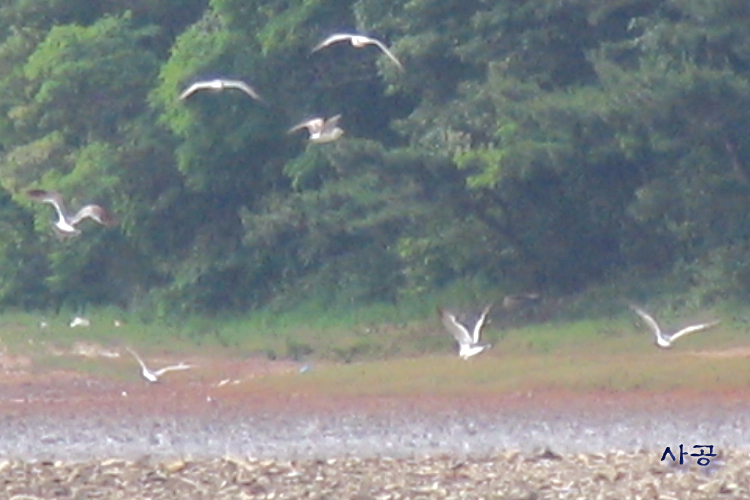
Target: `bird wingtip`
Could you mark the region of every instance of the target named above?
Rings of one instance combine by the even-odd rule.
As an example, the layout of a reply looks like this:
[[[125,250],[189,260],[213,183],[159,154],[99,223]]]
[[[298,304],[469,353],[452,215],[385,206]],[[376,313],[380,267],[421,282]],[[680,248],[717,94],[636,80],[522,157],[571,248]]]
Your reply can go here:
[[[26,195],[32,198],[39,198],[44,197],[49,193],[45,190],[41,189],[30,189],[26,191]]]

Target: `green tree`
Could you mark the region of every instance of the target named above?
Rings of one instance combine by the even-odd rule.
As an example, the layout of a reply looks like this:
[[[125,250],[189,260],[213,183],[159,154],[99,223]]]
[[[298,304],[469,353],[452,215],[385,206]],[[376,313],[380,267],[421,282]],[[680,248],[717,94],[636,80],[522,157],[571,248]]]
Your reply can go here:
[[[296,192],[267,197],[262,211],[243,211],[244,245],[258,254],[263,271],[259,268],[258,275],[275,287],[271,290],[278,300],[310,300],[313,296],[324,302],[348,301],[365,302],[395,300],[402,284],[401,259],[397,246],[398,238],[419,222],[431,216],[429,199],[408,168],[409,156],[397,151],[389,152],[373,141],[351,139],[345,143],[323,146],[311,145],[300,158],[287,165],[287,172],[295,181]]]
[[[16,101],[8,112],[9,135],[1,165],[4,187],[17,195],[17,200],[30,207],[22,193],[32,184],[62,191],[73,206],[86,201],[100,200],[119,214],[119,201],[128,196],[123,191],[122,159],[137,149],[131,124],[147,110],[145,96],[156,75],[157,58],[140,45],[156,32],[151,28],[133,28],[130,14],[119,16],[105,16],[90,26],[68,25],[55,27],[36,45],[15,74],[22,78],[25,99]],[[115,300],[120,292],[112,287],[114,266],[123,243],[117,231],[91,232],[91,237],[68,245],[61,245],[48,241],[48,254],[51,273],[46,280],[50,288],[61,301],[66,294],[79,296],[78,302]],[[38,209],[44,216],[39,228],[48,234],[48,207]]]

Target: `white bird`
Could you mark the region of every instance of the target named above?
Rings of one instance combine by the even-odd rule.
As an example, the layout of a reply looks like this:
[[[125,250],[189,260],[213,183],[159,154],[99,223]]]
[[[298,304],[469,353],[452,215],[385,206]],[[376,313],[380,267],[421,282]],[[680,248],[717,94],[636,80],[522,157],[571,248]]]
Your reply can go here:
[[[444,326],[455,339],[459,346],[459,356],[463,359],[467,359],[491,347],[489,343],[480,343],[482,331],[487,322],[488,315],[492,307],[491,303],[484,309],[474,325],[472,332],[470,333],[469,328],[460,322],[455,315],[441,308],[437,308]]]
[[[326,120],[320,117],[311,119],[300,123],[289,129],[288,133],[293,133],[303,128],[307,128],[310,135],[308,140],[313,143],[326,143],[335,141],[344,134],[344,130],[337,126],[342,115],[338,114]]]
[[[720,323],[720,320],[715,320],[710,322],[691,325],[683,328],[675,332],[671,333],[664,332],[656,320],[650,315],[642,309],[631,304],[630,307],[638,316],[642,318],[652,331],[655,336],[656,345],[661,348],[670,348],[675,340],[685,335],[710,328]]]
[[[362,48],[368,45],[375,45],[397,65],[401,71],[403,69],[403,65],[398,59],[381,41],[367,36],[356,34],[337,33],[328,37],[313,48],[312,52],[315,52],[323,48],[331,45],[335,43],[348,40],[354,48]]]
[[[89,327],[90,325],[90,320],[86,318],[79,316],[77,316],[73,318],[73,319],[70,323],[70,327],[72,328],[81,326],[82,327]]]
[[[140,357],[135,351],[128,347],[126,348],[140,364],[142,370],[141,373],[144,378],[150,383],[154,383],[158,382],[160,376],[170,371],[188,370],[194,366],[182,362],[177,365],[167,366],[156,371],[152,371],[148,368]]]
[[[37,189],[27,191],[27,195],[33,200],[52,205],[55,209],[59,219],[53,223],[53,228],[60,239],[79,235],[81,232],[76,226],[84,219],[89,218],[102,225],[107,226],[117,225],[117,221],[110,216],[101,206],[94,204],[90,204],[83,207],[75,214],[71,216],[66,210],[60,194],[54,191],[50,191]]]
[[[220,79],[214,79],[195,82],[189,86],[180,94],[179,99],[183,100],[189,97],[197,91],[206,90],[221,91],[227,89],[237,89],[242,91],[254,99],[260,101],[262,100],[258,93],[250,86],[246,83],[240,80]]]

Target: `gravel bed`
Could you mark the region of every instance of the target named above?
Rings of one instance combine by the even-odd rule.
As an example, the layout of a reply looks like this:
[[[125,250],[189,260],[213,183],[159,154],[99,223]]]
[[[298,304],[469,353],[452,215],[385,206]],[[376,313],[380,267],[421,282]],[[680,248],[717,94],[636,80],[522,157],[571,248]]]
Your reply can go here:
[[[226,457],[208,460],[132,461],[115,459],[73,463],[53,461],[0,461],[0,479],[8,499],[21,500],[57,498],[158,499],[384,499],[515,499],[519,500],[564,499],[718,499],[750,499],[750,457],[749,453],[725,452],[715,459],[713,466],[703,468],[693,465],[674,466],[647,452],[620,452],[560,455],[549,451],[533,454],[511,451],[498,455],[481,458],[461,458],[438,456],[418,458],[358,458],[354,457],[295,461]]]

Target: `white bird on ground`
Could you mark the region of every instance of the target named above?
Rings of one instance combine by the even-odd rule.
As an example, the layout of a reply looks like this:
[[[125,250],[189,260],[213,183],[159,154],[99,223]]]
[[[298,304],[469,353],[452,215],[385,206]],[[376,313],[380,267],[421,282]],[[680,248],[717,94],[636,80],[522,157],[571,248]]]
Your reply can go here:
[[[300,123],[289,129],[288,133],[293,133],[303,128],[307,128],[310,135],[308,140],[313,143],[326,143],[335,141],[344,134],[344,130],[337,126],[342,115],[338,114],[326,120],[320,117],[311,119]]]
[[[484,309],[474,325],[472,332],[470,333],[469,328],[458,320],[456,315],[441,308],[437,308],[444,326],[455,339],[459,346],[459,356],[463,359],[467,359],[491,347],[491,344],[485,343],[480,343],[482,331],[487,322],[488,315],[492,307],[492,303]]]
[[[664,332],[656,320],[649,314],[642,309],[634,305],[629,306],[647,324],[654,334],[657,346],[665,349],[670,348],[675,340],[685,335],[710,328],[720,323],[720,320],[715,320],[710,322],[691,325],[683,328],[675,332],[668,333]]]
[[[89,319],[79,316],[77,316],[73,318],[74,319],[70,322],[70,326],[71,328],[78,327],[89,327],[91,323]]]
[[[50,191],[37,189],[27,191],[27,195],[33,200],[52,205],[55,209],[59,219],[53,223],[53,227],[58,237],[63,238],[75,236],[82,232],[76,226],[84,219],[89,218],[102,225],[107,226],[117,225],[117,221],[110,216],[101,206],[94,204],[90,204],[83,207],[75,214],[71,216],[66,210],[60,194],[54,191]]]
[[[179,99],[183,100],[189,97],[199,91],[204,90],[221,91],[227,89],[234,89],[241,90],[252,98],[259,101],[262,100],[258,93],[248,84],[240,80],[223,79],[219,78],[219,79],[199,81],[194,83],[189,86],[180,94]]]
[[[368,45],[375,45],[398,66],[399,70],[403,70],[403,65],[398,59],[381,41],[367,36],[356,34],[336,33],[338,34],[332,34],[313,48],[312,52],[315,52],[332,44],[348,40],[354,48],[362,48]]]
[[[173,365],[162,368],[156,371],[153,371],[148,368],[140,357],[133,349],[126,347],[126,348],[131,354],[137,360],[141,367],[141,374],[149,383],[156,383],[162,375],[170,371],[188,370],[194,366],[182,362],[177,365]]]

